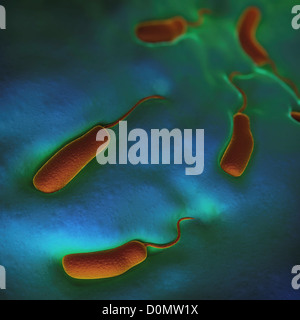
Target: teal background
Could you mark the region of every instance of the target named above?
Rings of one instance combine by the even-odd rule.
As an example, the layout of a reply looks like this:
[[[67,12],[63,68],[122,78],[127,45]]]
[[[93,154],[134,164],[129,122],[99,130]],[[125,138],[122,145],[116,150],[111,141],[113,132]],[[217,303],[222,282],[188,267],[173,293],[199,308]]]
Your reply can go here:
[[[182,0],[130,1],[29,0],[25,1],[1,1],[7,12],[7,30],[0,30],[1,47],[0,52],[0,262],[7,270],[7,290],[0,290],[0,299],[299,299],[300,292],[291,289],[292,267],[300,263],[299,196],[300,125],[288,115],[291,110],[300,110],[293,93],[269,72],[256,68],[240,47],[235,30],[239,15],[249,5],[257,5],[263,14],[257,37],[276,64],[281,74],[293,80],[299,88],[300,31],[291,28],[291,9],[296,1],[202,1]],[[105,124],[118,119],[138,100],[153,93],[167,97],[166,101],[148,101],[128,117],[128,129],[142,128],[148,132],[153,128],[205,129],[205,169],[201,176],[185,176],[185,165],[99,165],[95,159],[62,191],[49,195],[40,193],[32,186],[32,178],[41,165],[61,147],[96,124]],[[176,237],[176,221],[183,216],[194,216],[195,220],[182,222],[182,240],[175,246],[165,250],[150,249],[148,259],[122,276],[110,279],[87,281],[71,279],[62,270],[61,259],[65,254],[109,249],[134,239],[159,243],[168,242]],[[247,109],[255,142],[255,148],[245,174],[237,179],[225,174],[219,166],[219,159],[230,137],[232,117],[241,104],[241,98],[225,77],[236,70],[250,75],[235,80],[247,94],[249,101]],[[189,29],[187,34],[174,43],[151,46],[140,43],[134,36],[134,25],[145,20],[162,19],[180,15],[189,21],[196,21],[199,8],[210,8],[213,12],[200,27]]]

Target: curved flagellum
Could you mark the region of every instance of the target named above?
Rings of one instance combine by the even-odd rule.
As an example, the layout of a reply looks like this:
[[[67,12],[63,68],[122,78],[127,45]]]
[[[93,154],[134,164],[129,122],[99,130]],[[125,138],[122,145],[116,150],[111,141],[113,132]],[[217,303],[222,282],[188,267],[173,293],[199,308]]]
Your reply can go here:
[[[191,27],[197,27],[203,24],[204,20],[204,15],[206,14],[210,14],[213,12],[209,9],[205,8],[198,10],[198,16],[199,16],[197,21],[193,22],[187,22],[187,25]]]
[[[180,229],[180,223],[181,221],[194,218],[186,217],[178,220],[177,225],[177,235],[176,239],[169,243],[165,244],[144,243],[140,241],[134,240],[112,249],[101,251],[86,253],[82,253],[70,254],[63,257],[62,262],[64,270],[70,277],[78,279],[95,279],[108,278],[118,276],[144,261],[147,257],[147,246],[163,249],[168,248],[179,242],[181,236]]]
[[[106,128],[111,128],[115,126],[124,119],[138,106],[142,103],[150,99],[165,99],[164,97],[157,95],[153,95],[141,99],[127,112],[120,118],[118,120],[104,126],[97,125],[89,131],[65,146],[49,159],[39,170],[33,178],[33,183],[36,189],[45,193],[52,193],[60,190],[68,184],[92,159],[96,157],[98,153],[102,151],[107,147],[110,138]]]
[[[168,243],[164,244],[163,244],[145,243],[146,246],[148,246],[160,249],[164,249],[169,248],[173,246],[178,243],[181,237],[181,233],[180,226],[181,221],[193,219],[195,218],[189,217],[185,217],[180,219],[179,219],[177,223],[177,238],[172,241]]]
[[[243,90],[233,82],[233,80],[236,76],[243,75],[239,72],[237,71],[233,71],[229,76],[229,80],[234,87],[238,90],[242,97],[243,101],[243,103],[238,112],[241,113],[246,109],[247,105],[247,96]]]

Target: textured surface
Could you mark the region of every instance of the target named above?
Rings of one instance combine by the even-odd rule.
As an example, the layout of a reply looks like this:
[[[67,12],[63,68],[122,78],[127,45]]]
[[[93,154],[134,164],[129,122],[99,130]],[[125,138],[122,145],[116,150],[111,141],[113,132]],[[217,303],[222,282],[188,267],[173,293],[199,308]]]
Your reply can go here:
[[[0,161],[0,264],[7,268],[7,290],[0,290],[0,299],[128,299],[299,298],[299,293],[291,288],[291,266],[300,263],[299,206],[300,156],[299,145],[300,125],[288,115],[291,109],[300,111],[292,93],[270,73],[257,69],[240,47],[235,30],[239,16],[249,4],[261,7],[262,18],[257,37],[277,65],[280,72],[293,80],[300,87],[298,59],[300,55],[299,32],[291,29],[291,8],[295,1],[200,1],[154,0],[145,5],[144,1],[105,1],[30,0],[5,3],[7,11],[7,31],[1,32],[0,123],[1,150]],[[45,161],[67,142],[97,124],[109,123],[119,118],[139,99],[152,94],[167,96],[168,101],[148,101],[128,117],[128,129],[142,128],[148,131],[153,128],[205,128],[205,170],[201,176],[185,176],[185,165],[99,165],[95,159],[61,192],[49,195],[38,192],[32,184],[33,176]],[[176,220],[187,215],[198,219],[182,224],[182,239],[175,247],[161,251],[150,248],[147,260],[121,276],[111,279],[85,281],[72,279],[64,273],[60,259],[66,254],[110,249],[133,239],[158,243],[170,242],[176,235]],[[251,74],[235,81],[248,95],[248,106],[245,112],[250,118],[255,147],[249,164],[243,176],[237,179],[226,175],[219,166],[220,158],[230,137],[232,118],[241,103],[240,96],[225,78],[234,70]],[[182,16],[188,21],[196,21],[200,7],[209,7],[213,12],[199,28],[190,28],[187,35],[170,45],[143,45],[135,39],[134,27],[142,21]]]
[[[232,176],[237,177],[241,176],[244,172],[251,158],[254,143],[250,127],[250,121],[247,115],[240,113],[238,113],[233,116],[233,124],[232,135],[229,143],[220,161],[220,166],[224,171]]]
[[[33,183],[37,190],[47,193],[52,193],[60,190],[68,184],[95,156],[106,148],[109,143],[109,133],[100,126],[95,126],[78,138],[74,139],[68,144],[64,146],[43,165],[36,174],[33,179]]]
[[[76,279],[93,279],[108,278],[118,276],[129,270],[131,268],[144,261],[147,256],[147,249],[145,245],[138,241],[131,241],[121,246],[113,249],[97,252],[73,254],[68,255],[63,258],[63,267],[67,274]]]

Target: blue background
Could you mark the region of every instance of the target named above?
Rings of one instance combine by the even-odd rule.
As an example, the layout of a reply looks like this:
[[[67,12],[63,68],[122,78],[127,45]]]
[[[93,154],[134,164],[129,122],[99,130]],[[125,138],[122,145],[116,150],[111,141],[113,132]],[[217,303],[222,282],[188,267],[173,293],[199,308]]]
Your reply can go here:
[[[292,91],[269,72],[256,68],[240,47],[235,29],[240,14],[248,5],[256,5],[262,10],[262,17],[257,36],[277,65],[281,74],[292,79],[300,87],[298,59],[300,55],[300,32],[291,28],[291,9],[295,1],[196,1],[191,0],[113,1],[27,1],[1,1],[7,12],[7,30],[0,30],[1,47],[0,52],[0,264],[7,268],[7,290],[0,290],[0,299],[299,299],[300,292],[291,289],[292,267],[300,263],[299,196],[300,125],[288,115],[291,110],[300,110]],[[54,194],[44,194],[33,188],[32,179],[37,170],[61,147],[96,124],[105,124],[118,119],[138,100],[153,93],[167,97],[165,101],[149,100],[128,117],[128,129],[142,128],[148,132],[153,128],[205,129],[205,167],[202,176],[185,176],[185,165],[99,165],[95,159],[64,189]],[[60,261],[65,254],[109,249],[134,239],[159,243],[169,242],[176,237],[176,221],[184,216],[194,216],[195,220],[182,222],[182,239],[176,246],[165,250],[148,249],[149,255],[146,261],[119,277],[92,281],[76,280],[66,276]],[[249,74],[236,80],[247,94],[249,102],[246,112],[250,118],[255,144],[253,155],[243,176],[237,179],[225,174],[219,166],[219,161],[230,136],[232,117],[241,104],[241,97],[225,78],[234,70]],[[182,15],[187,21],[196,21],[199,8],[210,8],[213,12],[199,28],[189,29],[187,34],[174,43],[148,46],[135,39],[134,28],[139,22]]]

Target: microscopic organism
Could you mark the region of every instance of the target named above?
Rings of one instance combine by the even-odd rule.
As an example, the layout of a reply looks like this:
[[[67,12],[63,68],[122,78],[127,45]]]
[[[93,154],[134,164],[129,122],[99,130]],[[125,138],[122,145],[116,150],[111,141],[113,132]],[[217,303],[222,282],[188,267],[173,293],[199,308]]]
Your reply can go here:
[[[256,38],[256,34],[257,28],[261,19],[261,13],[258,7],[248,7],[242,14],[239,19],[237,27],[238,35],[240,43],[243,49],[256,65],[260,67],[267,65],[269,65],[274,73],[279,79],[287,84],[293,90],[296,95],[299,100],[300,98],[300,94],[297,87],[291,80],[280,75],[274,62],[269,56],[268,52],[260,45]]]
[[[297,121],[300,122],[300,112],[294,111],[292,111],[291,114],[292,118]]]
[[[268,53],[259,43],[256,38],[256,34],[257,28],[261,18],[261,14],[259,9],[255,7],[248,7],[243,13],[239,19],[237,28],[238,30],[238,34],[240,43],[243,49],[258,66],[262,66],[269,63],[270,59]]]
[[[195,22],[187,22],[183,17],[179,16],[163,20],[153,20],[140,23],[136,26],[135,31],[136,37],[140,40],[144,42],[150,43],[171,42],[177,39],[183,35],[187,32],[188,26],[195,27],[200,26],[203,22],[203,15],[210,13],[210,9],[202,9],[198,11],[199,15],[199,19]]]
[[[164,99],[164,97],[157,95],[152,95],[139,100],[128,112],[115,122],[103,126],[97,125],[81,136],[67,144],[50,158],[37,172],[33,179],[33,183],[36,189],[45,193],[53,193],[63,188],[100,152],[106,148],[109,142],[109,133],[104,129],[113,127],[125,118],[139,105],[143,102],[150,99]],[[96,138],[101,129],[103,136],[106,136],[106,139],[100,140]]]
[[[178,243],[181,237],[180,224],[181,221],[195,218],[185,217],[178,220],[177,225],[177,235],[176,239],[168,243],[164,244],[145,243],[140,241],[134,240],[112,249],[101,251],[86,253],[69,254],[63,257],[62,262],[64,270],[70,277],[78,279],[95,279],[115,277],[124,273],[130,269],[144,261],[147,257],[147,247],[152,247],[160,249],[168,248]]]
[[[231,138],[229,143],[221,159],[220,164],[221,168],[226,172],[234,177],[238,177],[242,175],[246,168],[251,157],[254,145],[254,141],[250,127],[250,120],[248,116],[243,113],[247,105],[247,99],[246,95],[242,89],[241,89],[233,83],[233,78],[241,73],[236,72],[230,73],[229,79],[242,95],[243,99],[243,105],[239,110],[233,117],[233,130]]]

